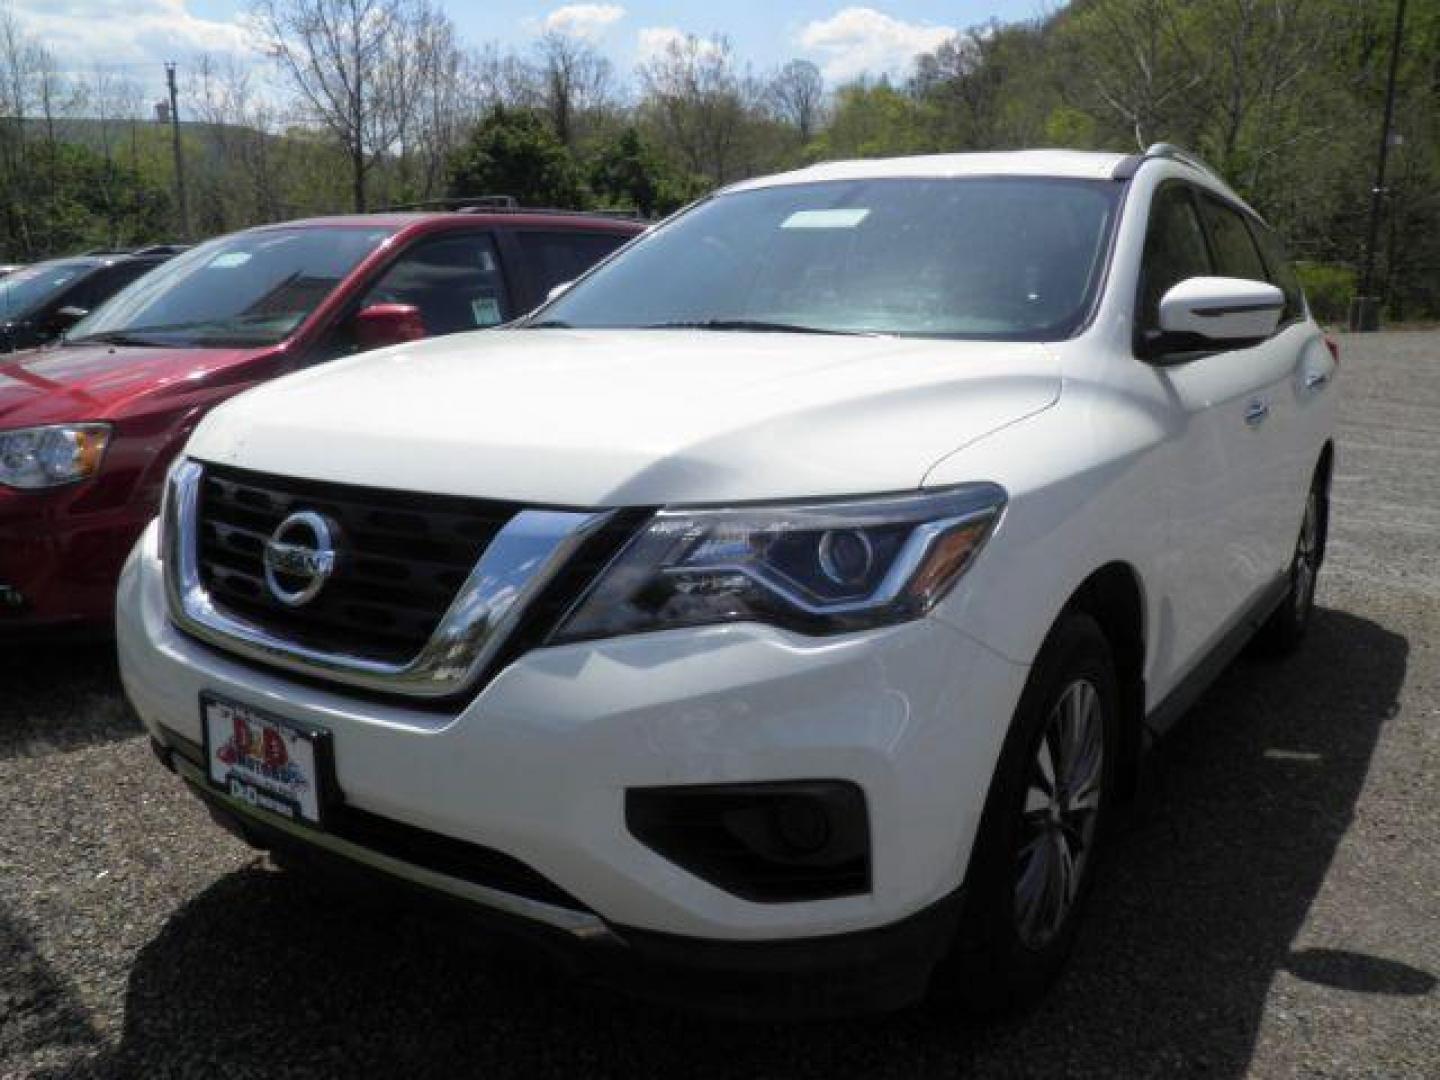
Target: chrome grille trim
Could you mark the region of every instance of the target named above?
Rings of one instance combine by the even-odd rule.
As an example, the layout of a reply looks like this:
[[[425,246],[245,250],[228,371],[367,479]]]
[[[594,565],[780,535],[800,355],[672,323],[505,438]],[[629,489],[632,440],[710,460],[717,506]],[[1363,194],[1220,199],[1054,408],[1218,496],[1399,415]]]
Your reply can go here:
[[[376,692],[432,700],[458,695],[475,683],[512,633],[527,607],[589,536],[605,524],[614,512],[524,510],[515,515],[492,539],[423,648],[410,661],[395,663],[323,651],[302,645],[215,605],[201,579],[199,563],[199,505],[205,467],[195,460],[183,459],[171,470],[162,511],[162,546],[169,611],[175,624],[197,639],[250,660],[316,678]]]

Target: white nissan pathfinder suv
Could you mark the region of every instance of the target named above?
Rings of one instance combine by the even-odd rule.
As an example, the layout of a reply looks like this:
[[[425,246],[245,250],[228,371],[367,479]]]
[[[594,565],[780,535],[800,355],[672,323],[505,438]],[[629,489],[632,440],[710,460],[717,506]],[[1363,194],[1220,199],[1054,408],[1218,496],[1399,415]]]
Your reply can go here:
[[[1107,824],[1148,745],[1252,634],[1286,650],[1304,635],[1325,543],[1337,365],[1271,229],[1200,162],[1164,145],[1135,156],[1046,151],[831,163],[731,186],[653,229],[511,328],[414,343],[329,364],[240,395],[208,415],[171,474],[163,513],[132,554],[119,593],[119,647],[125,683],[161,757],[230,828],[286,865],[352,869],[462,901],[465,912],[538,937],[600,976],[730,1009],[894,1007],[915,1000],[939,972],[972,1003],[1001,1007],[1034,999],[1070,950]]]

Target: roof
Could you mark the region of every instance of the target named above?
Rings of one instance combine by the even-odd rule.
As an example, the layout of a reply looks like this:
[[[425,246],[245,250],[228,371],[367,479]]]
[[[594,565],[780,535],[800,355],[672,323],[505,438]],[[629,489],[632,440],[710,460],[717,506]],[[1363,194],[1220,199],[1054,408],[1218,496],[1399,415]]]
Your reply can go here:
[[[89,267],[97,267],[109,265],[120,260],[124,256],[110,255],[98,255],[85,253],[65,256],[58,256],[25,264],[22,268],[34,268],[64,264]]]
[[[1026,150],[1021,151],[926,155],[827,162],[788,172],[738,183],[727,190],[740,190],[778,185],[841,180],[889,178],[943,178],[973,176],[1041,176],[1086,179],[1111,179],[1117,167],[1127,155],[1066,150]]]
[[[536,209],[532,211],[428,211],[385,212],[324,216],[273,223],[255,227],[260,229],[305,228],[337,228],[401,230],[421,225],[444,227],[448,224],[458,228],[477,225],[562,226],[582,231],[590,230],[629,233],[640,232],[647,223],[636,219],[570,211],[549,211]]]

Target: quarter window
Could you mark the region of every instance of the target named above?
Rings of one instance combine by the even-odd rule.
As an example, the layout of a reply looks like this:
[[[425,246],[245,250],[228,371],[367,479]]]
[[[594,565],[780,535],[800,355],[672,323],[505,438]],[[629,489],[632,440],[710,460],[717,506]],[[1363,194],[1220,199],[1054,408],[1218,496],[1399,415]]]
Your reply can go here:
[[[626,235],[596,232],[561,233],[522,231],[514,234],[526,257],[539,297],[542,301],[555,286],[576,279],[630,238]]]
[[[1170,184],[1159,189],[1153,199],[1142,264],[1139,325],[1144,333],[1159,332],[1159,301],[1171,287],[1189,278],[1209,275],[1213,272],[1204,234],[1189,189],[1180,184]]]
[[[1278,234],[1257,222],[1251,222],[1251,228],[1263,256],[1268,272],[1268,280],[1281,289],[1285,296],[1285,307],[1281,318],[1286,321],[1302,318],[1305,308],[1303,290]]]
[[[1208,196],[1201,199],[1202,214],[1214,248],[1218,274],[1222,276],[1261,281],[1269,280],[1266,269],[1244,218],[1239,212]]]

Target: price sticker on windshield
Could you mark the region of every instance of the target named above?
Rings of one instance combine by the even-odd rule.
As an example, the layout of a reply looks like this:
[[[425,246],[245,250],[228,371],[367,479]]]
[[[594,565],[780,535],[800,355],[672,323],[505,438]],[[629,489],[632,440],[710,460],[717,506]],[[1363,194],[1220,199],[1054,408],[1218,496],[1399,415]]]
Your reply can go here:
[[[789,215],[781,224],[781,229],[845,229],[857,227],[868,215],[870,211],[866,208],[847,208],[845,209],[822,209],[797,211]]]

